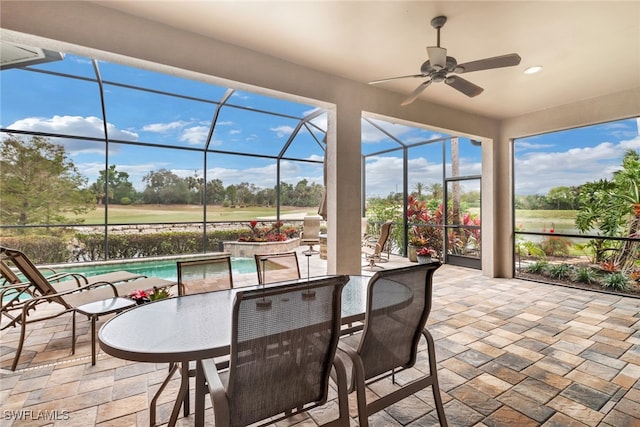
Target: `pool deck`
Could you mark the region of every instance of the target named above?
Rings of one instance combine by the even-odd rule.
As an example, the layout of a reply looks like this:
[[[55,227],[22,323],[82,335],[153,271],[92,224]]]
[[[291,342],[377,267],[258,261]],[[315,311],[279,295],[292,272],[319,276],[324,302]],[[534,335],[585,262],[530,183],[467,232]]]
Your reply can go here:
[[[640,426],[640,299],[577,290],[515,279],[495,279],[482,276],[479,271],[445,265],[435,273],[433,307],[428,326],[435,339],[441,391],[449,426],[598,426],[607,427]],[[90,322],[79,319],[76,355],[70,355],[71,315],[66,315],[40,324],[29,332],[17,372],[8,371],[19,332],[14,328],[0,332],[0,406],[3,411],[1,426],[35,426],[52,425],[77,426],[148,426],[150,399],[167,373],[167,365],[130,362],[114,358],[100,352],[95,366],[91,365]],[[369,418],[372,426],[411,427],[437,425],[429,390],[424,390]],[[337,412],[334,391],[327,405],[296,417],[291,423],[279,425],[315,426]],[[159,420],[167,420],[179,380],[174,379],[159,401]],[[426,368],[426,349],[423,342],[416,367],[399,376],[402,382]],[[309,260],[309,276],[326,273],[326,263],[316,255]],[[57,411],[60,421],[54,422],[35,418],[39,411]],[[254,274],[233,278],[237,286],[256,284]],[[394,257],[383,267],[388,268],[409,264],[405,258]],[[350,395],[351,425],[357,425],[355,395]],[[392,388],[392,384],[382,381],[368,390],[373,393]],[[192,415],[178,420],[178,426],[194,425]],[[306,257],[300,256],[301,275],[306,276]],[[213,425],[213,413],[207,409],[207,426]],[[12,422],[12,414],[22,415],[26,420]]]

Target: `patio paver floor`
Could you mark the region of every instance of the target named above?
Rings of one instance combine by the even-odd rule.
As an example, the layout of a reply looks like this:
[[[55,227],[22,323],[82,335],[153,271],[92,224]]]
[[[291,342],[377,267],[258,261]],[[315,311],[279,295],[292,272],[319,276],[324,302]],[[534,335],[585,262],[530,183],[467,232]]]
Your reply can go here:
[[[432,312],[428,324],[436,342],[440,386],[449,426],[640,426],[640,299],[598,293],[514,279],[495,279],[482,276],[479,271],[443,265],[435,274]],[[96,366],[91,366],[90,323],[79,316],[76,355],[70,355],[71,315],[66,315],[37,325],[28,336],[17,372],[9,371],[19,329],[5,330],[0,336],[0,388],[1,426],[22,425],[108,426],[147,425],[149,400],[167,374],[167,365],[138,363],[116,359],[100,352]],[[371,426],[431,426],[437,423],[430,390],[426,389],[370,418]],[[338,413],[333,391],[330,403],[282,425],[314,426]],[[172,381],[160,400],[158,419],[167,421],[178,384],[178,378]],[[400,382],[428,368],[426,348],[423,343],[416,367],[399,375]],[[325,264],[315,255],[310,265],[310,275],[321,274]],[[370,392],[383,392],[394,385],[383,381],[371,387]],[[357,425],[355,397],[350,395],[351,425]],[[178,420],[180,427],[194,424],[192,415]],[[384,267],[406,264],[406,259],[395,258]],[[213,425],[213,413],[208,409],[206,425]],[[306,258],[300,260],[301,271],[306,275]],[[14,422],[12,414],[22,415],[24,419]],[[47,420],[45,414],[57,416],[58,420]],[[242,283],[242,279],[233,277],[236,284]]]

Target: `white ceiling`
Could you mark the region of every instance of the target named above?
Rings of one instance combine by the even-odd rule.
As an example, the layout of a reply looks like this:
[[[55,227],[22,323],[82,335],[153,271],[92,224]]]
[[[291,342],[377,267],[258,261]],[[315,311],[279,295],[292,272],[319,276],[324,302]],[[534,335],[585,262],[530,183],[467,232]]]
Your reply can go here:
[[[386,1],[95,1],[100,5],[260,52],[311,68],[364,83],[377,79],[417,73],[426,56],[425,46],[436,46],[436,32],[430,25],[430,20],[437,15],[447,15],[448,21],[441,31],[441,45],[460,63],[511,53],[517,53],[523,58],[519,66],[470,73],[463,76],[486,90],[480,96],[469,98],[443,83],[430,85],[418,99],[442,104],[496,118],[514,117],[551,107],[640,87],[640,1],[565,2],[535,1],[462,2]],[[377,86],[408,96],[424,79],[409,79],[384,83]],[[543,72],[532,75],[523,74],[524,68],[542,64]]]

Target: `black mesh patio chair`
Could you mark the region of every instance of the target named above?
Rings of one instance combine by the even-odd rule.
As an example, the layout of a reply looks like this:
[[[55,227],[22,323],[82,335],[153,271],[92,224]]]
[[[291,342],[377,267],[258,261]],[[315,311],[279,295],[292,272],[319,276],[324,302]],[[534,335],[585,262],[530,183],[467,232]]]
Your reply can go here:
[[[296,252],[284,252],[286,253],[266,254],[257,254],[254,256],[256,264],[256,268],[259,284],[271,283],[299,279],[301,278],[298,260]]]
[[[438,382],[434,340],[425,327],[430,312],[432,299],[432,275],[441,264],[435,263],[425,264],[377,272],[369,281],[364,327],[363,332],[342,338],[339,345],[339,357],[344,357],[347,364],[350,359],[347,371],[350,375],[349,392],[356,390],[359,422],[360,427],[368,427],[368,417],[373,414],[431,385],[437,414],[441,426],[447,425]],[[395,383],[395,374],[402,370],[413,367],[416,362],[418,345],[422,335],[426,339],[428,350],[429,374],[397,387],[394,391],[368,402],[365,387],[390,376]]]
[[[341,361],[334,358],[340,333],[341,299],[342,288],[348,280],[348,276],[333,276],[309,281],[302,284],[274,286],[237,293],[233,308],[229,366],[227,371],[219,372],[213,359],[200,361],[204,378],[196,378],[196,393],[200,398],[209,393],[213,406],[216,427],[231,426],[244,426],[262,421],[269,424],[324,404],[327,400],[332,365],[336,370],[339,411],[338,417],[325,425],[349,426],[349,419],[346,384],[346,374]]]
[[[187,260],[177,261],[177,270],[178,292],[179,296],[233,288],[233,280],[231,259],[229,255],[222,256],[216,255],[210,257]],[[176,372],[180,370],[183,381],[187,381],[191,377],[195,377],[195,364],[171,363],[169,367],[169,373],[152,399],[150,407],[151,419],[155,422],[157,402],[160,396]],[[183,413],[186,418],[190,412],[190,398],[188,393],[183,401]]]
[[[177,261],[177,267],[178,289],[179,295],[184,295],[233,288],[232,266],[230,256],[220,256],[216,256],[192,260]]]

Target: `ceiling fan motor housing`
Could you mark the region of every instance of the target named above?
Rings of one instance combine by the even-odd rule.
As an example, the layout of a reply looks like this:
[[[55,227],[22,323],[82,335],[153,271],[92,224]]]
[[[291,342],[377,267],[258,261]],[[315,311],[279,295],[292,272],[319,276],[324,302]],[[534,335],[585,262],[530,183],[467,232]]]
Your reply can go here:
[[[459,67],[457,66],[457,62],[455,58],[448,56],[446,58],[446,64],[443,70],[447,72],[452,72],[456,71]],[[424,76],[428,76],[435,71],[440,71],[435,68],[431,66],[430,60],[426,60],[422,65],[420,71]]]

